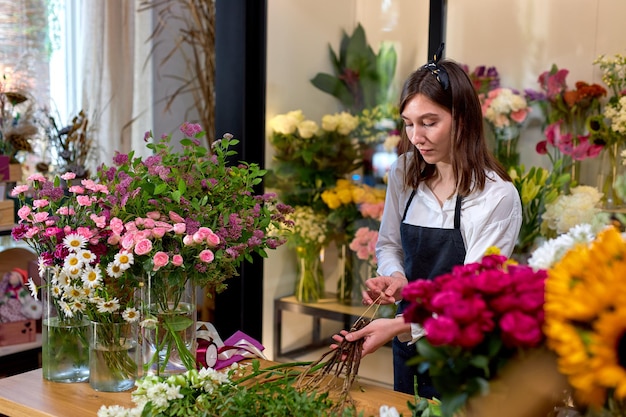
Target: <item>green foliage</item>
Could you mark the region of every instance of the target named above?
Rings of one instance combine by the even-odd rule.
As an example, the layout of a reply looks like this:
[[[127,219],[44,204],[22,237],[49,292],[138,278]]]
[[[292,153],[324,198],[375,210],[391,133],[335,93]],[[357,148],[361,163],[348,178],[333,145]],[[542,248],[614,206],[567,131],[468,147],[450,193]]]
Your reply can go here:
[[[376,55],[368,43],[363,27],[359,24],[350,36],[344,30],[338,55],[329,45],[329,52],[334,74],[319,73],[310,81],[315,87],[335,97],[345,109],[354,114],[358,113],[364,109],[374,107],[378,104],[390,101],[390,89],[396,70],[397,53],[392,45],[383,43]]]
[[[545,212],[545,205],[554,201],[562,192],[570,180],[570,173],[559,174],[562,162],[561,160],[556,160],[552,172],[540,167],[531,167],[527,173],[523,165],[512,167],[509,173],[517,190],[521,198],[523,219],[522,225],[515,250],[516,253],[525,253],[532,249],[534,243],[541,233],[542,214]]]

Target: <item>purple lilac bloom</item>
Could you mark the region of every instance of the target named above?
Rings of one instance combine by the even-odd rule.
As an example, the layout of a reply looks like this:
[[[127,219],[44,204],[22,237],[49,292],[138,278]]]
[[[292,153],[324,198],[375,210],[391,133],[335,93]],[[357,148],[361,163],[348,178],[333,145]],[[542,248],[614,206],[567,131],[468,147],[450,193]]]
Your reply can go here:
[[[194,266],[195,269],[200,273],[206,273],[207,271],[207,265],[203,263],[196,263]]]
[[[121,153],[117,151],[114,157],[113,158],[113,163],[118,166],[124,165],[124,164],[128,163],[129,158],[130,157],[126,154]]]
[[[148,157],[143,161],[143,165],[149,169],[156,166],[161,164],[162,163],[162,159],[160,155],[153,155]]]

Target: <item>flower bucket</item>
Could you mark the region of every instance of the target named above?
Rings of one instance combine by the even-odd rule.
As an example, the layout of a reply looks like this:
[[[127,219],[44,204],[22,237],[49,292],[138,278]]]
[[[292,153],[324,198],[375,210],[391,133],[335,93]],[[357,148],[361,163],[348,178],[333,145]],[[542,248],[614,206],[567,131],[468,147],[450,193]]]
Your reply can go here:
[[[83,317],[69,317],[63,314],[61,300],[55,297],[55,284],[52,280],[52,273],[49,269],[44,275],[43,280],[42,300],[43,306],[42,329],[42,373],[44,379],[55,382],[85,382],[89,377],[89,354],[88,343],[89,321]]]
[[[138,365],[140,357],[138,346],[138,324],[125,322],[115,323],[92,322],[90,323],[89,346],[89,369],[90,373],[89,384],[95,391],[117,392],[129,390],[133,387],[138,374]]]
[[[196,367],[195,353],[197,312],[196,311],[196,287],[186,274],[169,272],[161,273],[157,272],[148,278],[143,289],[142,302],[142,357],[144,374],[164,376],[180,374]]]

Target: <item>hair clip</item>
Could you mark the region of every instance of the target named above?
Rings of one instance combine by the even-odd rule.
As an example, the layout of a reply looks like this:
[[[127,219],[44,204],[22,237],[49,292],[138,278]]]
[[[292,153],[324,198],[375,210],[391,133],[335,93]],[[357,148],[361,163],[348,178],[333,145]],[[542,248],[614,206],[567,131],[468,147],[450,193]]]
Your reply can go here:
[[[433,76],[435,76],[437,80],[444,90],[447,90],[449,86],[449,77],[447,72],[444,68],[439,66],[438,63],[441,58],[445,43],[442,42],[431,60],[426,64],[422,67],[429,70]]]

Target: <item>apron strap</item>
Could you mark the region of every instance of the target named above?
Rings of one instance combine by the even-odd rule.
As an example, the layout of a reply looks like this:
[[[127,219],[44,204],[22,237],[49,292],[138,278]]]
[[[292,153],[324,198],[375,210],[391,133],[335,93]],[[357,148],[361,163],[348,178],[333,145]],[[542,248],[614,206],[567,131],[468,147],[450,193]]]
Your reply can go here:
[[[413,190],[407,202],[405,207],[404,212],[402,219],[402,223],[403,222],[406,220],[406,216],[410,205],[416,193],[416,189],[413,189]]]
[[[454,228],[456,229],[460,229],[460,227],[461,205],[463,197],[459,194],[457,196],[455,209],[454,222]]]

